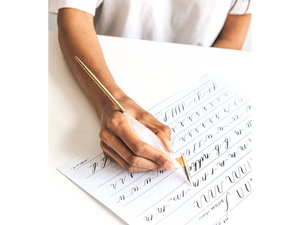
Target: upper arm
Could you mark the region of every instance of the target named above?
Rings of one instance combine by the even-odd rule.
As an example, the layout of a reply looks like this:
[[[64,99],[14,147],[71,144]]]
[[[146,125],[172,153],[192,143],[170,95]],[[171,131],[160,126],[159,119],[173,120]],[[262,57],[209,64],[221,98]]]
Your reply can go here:
[[[236,15],[232,14],[228,14],[227,18],[223,27],[217,39],[222,40],[227,40],[234,44],[235,48],[237,49],[241,49],[245,40],[250,23],[251,19],[251,14]]]
[[[59,9],[57,20],[58,24],[58,28],[68,28],[71,26],[75,27],[79,27],[82,25],[92,25],[93,27],[93,15],[84,11],[78,9],[72,8],[63,8]]]

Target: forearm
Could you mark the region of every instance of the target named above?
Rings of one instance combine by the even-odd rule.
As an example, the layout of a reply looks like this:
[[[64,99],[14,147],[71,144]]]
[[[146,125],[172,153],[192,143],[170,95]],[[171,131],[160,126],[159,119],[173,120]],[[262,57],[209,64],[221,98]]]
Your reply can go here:
[[[237,43],[233,40],[228,39],[224,38],[218,38],[215,42],[212,47],[222,48],[238,50],[241,50],[242,46],[242,44],[239,44]]]
[[[105,86],[117,99],[126,97],[122,90],[118,87],[111,74],[105,62],[101,47],[97,38],[93,23],[93,16],[87,13],[74,9],[60,9],[58,17],[59,42],[65,59],[72,73],[83,90],[93,105],[99,117],[102,109],[101,108],[106,104],[110,104],[108,99],[99,88],[85,72],[76,61],[74,58],[75,54],[80,58]]]

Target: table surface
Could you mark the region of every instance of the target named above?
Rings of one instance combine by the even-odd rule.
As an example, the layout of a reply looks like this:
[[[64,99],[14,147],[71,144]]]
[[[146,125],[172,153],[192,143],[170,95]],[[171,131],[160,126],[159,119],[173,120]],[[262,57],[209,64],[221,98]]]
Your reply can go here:
[[[100,42],[109,68],[119,86],[144,109],[148,110],[169,97],[191,85],[207,73],[212,73],[219,76],[233,84],[246,94],[251,97],[250,87],[252,71],[251,66],[252,54],[248,52],[196,46],[119,38],[99,35],[98,38]],[[110,224],[126,224],[123,220],[60,173],[55,169],[71,159],[94,146],[99,144],[99,133],[100,127],[98,118],[91,104],[72,75],[64,59],[59,46],[57,31],[49,31],[48,41],[49,43],[48,60],[48,104],[49,108],[48,113],[48,170],[49,192],[49,221],[53,224],[80,224],[97,223],[104,224],[104,220]],[[251,197],[228,215],[233,224],[250,224],[250,214],[245,212],[250,207]]]

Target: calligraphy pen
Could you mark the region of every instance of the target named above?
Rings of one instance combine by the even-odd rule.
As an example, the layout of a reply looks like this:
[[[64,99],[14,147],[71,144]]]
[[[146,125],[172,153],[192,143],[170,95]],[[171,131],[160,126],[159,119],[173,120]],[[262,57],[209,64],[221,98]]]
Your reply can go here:
[[[130,121],[135,131],[141,139],[143,141],[168,155],[173,161],[175,168],[176,169],[182,167],[184,168],[187,178],[190,184],[192,184],[191,176],[190,175],[188,165],[186,158],[186,156],[182,156],[178,158],[173,158],[170,154],[166,149],[160,139],[150,130],[131,116],[120,104],[104,86],[98,79],[81,60],[76,56],[75,55],[75,59],[90,77],[97,85],[106,95]]]

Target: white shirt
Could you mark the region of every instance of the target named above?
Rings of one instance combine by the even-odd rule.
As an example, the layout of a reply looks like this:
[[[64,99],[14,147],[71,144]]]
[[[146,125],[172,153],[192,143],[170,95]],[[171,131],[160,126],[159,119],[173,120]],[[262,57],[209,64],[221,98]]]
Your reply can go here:
[[[251,4],[250,0],[52,0],[49,9],[51,13],[58,13],[59,8],[75,8],[84,11],[93,15],[97,34],[129,38],[188,44],[204,46],[211,46],[219,34],[224,24],[228,14],[238,14],[251,13]]]

